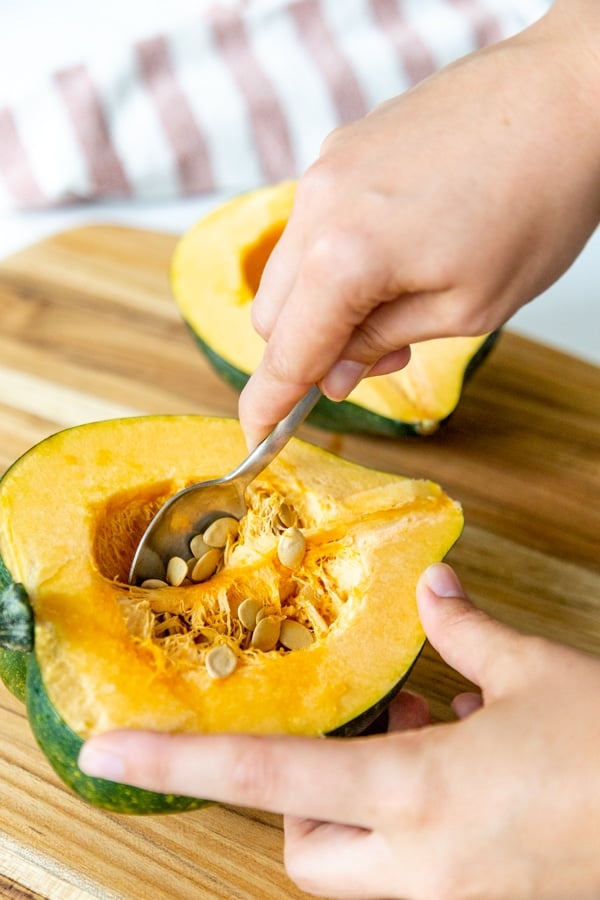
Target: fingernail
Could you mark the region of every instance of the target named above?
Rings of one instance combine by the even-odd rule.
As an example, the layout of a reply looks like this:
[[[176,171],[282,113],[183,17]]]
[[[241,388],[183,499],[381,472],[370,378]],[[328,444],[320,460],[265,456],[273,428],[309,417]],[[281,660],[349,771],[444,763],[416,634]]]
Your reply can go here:
[[[81,771],[90,776],[102,778],[113,781],[122,781],[125,772],[122,758],[116,752],[101,749],[97,749],[92,746],[85,744],[81,750],[79,755],[78,764]]]
[[[336,400],[344,400],[348,395],[358,384],[361,380],[369,371],[371,367],[351,360],[340,360],[333,366],[323,380],[321,385],[323,392],[329,399]]]
[[[457,576],[449,565],[442,563],[435,563],[427,568],[424,574],[425,581],[430,590],[439,597],[443,598],[460,597],[465,597],[465,592]]]

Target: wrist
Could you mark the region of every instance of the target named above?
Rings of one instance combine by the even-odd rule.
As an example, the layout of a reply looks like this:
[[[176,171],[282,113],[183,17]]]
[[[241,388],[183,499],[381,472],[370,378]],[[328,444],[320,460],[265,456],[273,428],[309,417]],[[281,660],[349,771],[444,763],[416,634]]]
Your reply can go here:
[[[556,0],[548,13],[532,27],[532,33],[538,33],[544,45],[549,67],[562,79],[571,108],[573,118],[577,117],[578,128],[587,139],[595,160],[600,161],[600,105],[598,98],[600,91],[600,3],[596,0]]]
[[[528,45],[541,71],[536,74],[544,80],[548,88],[544,93],[544,107],[540,111],[542,116],[554,119],[554,138],[561,146],[566,167],[574,176],[574,169],[578,170],[576,180],[586,184],[589,200],[595,206],[596,222],[600,219],[600,104],[598,100],[600,93],[600,3],[596,0],[555,0],[549,12],[513,40]]]

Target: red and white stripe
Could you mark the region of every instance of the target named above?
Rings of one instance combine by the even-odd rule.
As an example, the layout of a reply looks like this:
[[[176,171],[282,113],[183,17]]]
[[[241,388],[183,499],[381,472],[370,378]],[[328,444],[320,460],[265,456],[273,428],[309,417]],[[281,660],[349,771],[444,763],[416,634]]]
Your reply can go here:
[[[31,208],[106,197],[154,199],[246,189],[300,174],[317,155],[323,138],[336,126],[360,117],[380,102],[403,91],[448,62],[520,30],[544,12],[550,0],[249,0],[235,4],[215,4],[198,19],[92,60],[49,74],[36,91],[12,107],[0,108],[0,207]]]

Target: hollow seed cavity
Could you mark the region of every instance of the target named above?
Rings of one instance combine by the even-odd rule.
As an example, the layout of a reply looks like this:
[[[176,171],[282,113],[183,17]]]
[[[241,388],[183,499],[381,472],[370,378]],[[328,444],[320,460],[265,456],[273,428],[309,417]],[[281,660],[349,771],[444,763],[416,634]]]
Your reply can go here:
[[[193,536],[189,544],[191,559],[174,556],[168,562],[164,580],[157,578],[146,579],[140,586],[149,590],[207,581],[218,571],[224,559],[229,542],[238,536],[240,524],[235,517],[224,515],[215,520],[204,531]],[[292,607],[283,616],[278,606],[250,596],[242,600],[237,607],[237,619],[248,636],[244,640],[246,647],[265,652],[273,650],[292,651],[303,649],[314,643],[315,637],[310,628],[290,616],[297,611]],[[275,521],[271,520],[271,527],[277,538],[276,554],[279,562],[289,570],[300,568],[306,552],[306,540],[302,531],[298,526],[299,518],[293,506],[283,501],[278,506]],[[240,662],[231,645],[224,643],[212,647],[206,654],[204,660],[208,674],[214,679],[225,678],[233,672]],[[157,629],[163,635],[183,632],[184,623],[173,618],[158,624]],[[303,597],[309,589],[305,586],[297,595]],[[226,637],[227,627],[218,629]],[[156,602],[152,601],[152,609],[157,609],[158,597]],[[171,612],[170,607],[165,607],[165,611]]]

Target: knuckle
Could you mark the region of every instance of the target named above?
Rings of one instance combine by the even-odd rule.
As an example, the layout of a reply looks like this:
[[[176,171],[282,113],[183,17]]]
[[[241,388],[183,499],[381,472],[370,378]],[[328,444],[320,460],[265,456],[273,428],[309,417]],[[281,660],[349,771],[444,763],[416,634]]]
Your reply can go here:
[[[340,196],[343,192],[346,179],[341,161],[317,161],[298,184],[292,216],[298,214],[304,217],[305,222],[312,221],[312,230],[305,248],[303,263],[304,269],[328,280],[350,273],[352,278],[358,276],[375,255],[370,229],[365,222],[368,213],[360,212],[355,204],[344,205],[344,216],[339,214]],[[334,199],[336,211],[332,210]]]
[[[338,146],[343,136],[347,130],[347,126],[341,125],[332,130],[324,139],[321,144],[320,151],[320,155],[324,156],[334,151]]]
[[[474,337],[486,333],[491,328],[488,298],[482,291],[465,289],[458,291],[451,291],[447,293],[445,302],[441,303],[436,313],[437,325],[440,331],[450,336]]]
[[[388,329],[387,331],[380,327],[373,321],[366,319],[355,328],[355,337],[356,349],[360,348],[361,358],[365,358],[366,361],[375,361],[387,354],[400,349],[399,343],[394,339],[394,335],[392,331]]]
[[[396,792],[385,788],[391,784],[402,784],[402,806],[409,820],[410,831],[424,834],[434,827],[439,819],[439,810],[444,807],[444,797],[447,792],[447,786],[440,768],[437,750],[430,750],[431,744],[425,737],[429,729],[419,729],[413,732],[398,733],[386,739],[386,751],[390,754],[387,760],[382,758],[377,777],[385,779],[379,783],[379,790],[373,790],[372,794],[378,796],[378,805],[375,811],[376,815],[393,826],[398,817],[398,798]],[[410,778],[406,778],[406,771],[410,771]],[[400,754],[396,748],[402,749]]]
[[[265,809],[270,808],[270,799],[277,796],[277,785],[279,780],[277,767],[265,741],[257,737],[249,737],[241,746],[236,749],[231,760],[229,780],[232,793],[239,798],[240,803],[250,806],[259,806]]]
[[[436,306],[435,313],[435,323],[436,333],[447,337],[463,335],[469,323],[469,316],[465,309],[465,303],[463,298],[454,294],[442,293]]]
[[[150,736],[143,753],[137,753],[131,761],[127,758],[126,780],[139,785],[148,789],[166,793],[170,793],[177,782],[177,773],[173,761],[176,749],[175,736],[168,735]]]
[[[469,337],[474,337],[488,332],[492,327],[489,310],[484,297],[477,297],[468,305],[467,309],[462,310],[462,314],[460,324],[460,331],[461,335]]]
[[[356,295],[358,287],[369,279],[371,266],[370,261],[373,256],[370,237],[357,224],[349,221],[345,223],[331,222],[321,228],[306,251],[304,274],[309,283],[320,284],[327,282],[334,289],[352,291],[352,296]]]
[[[299,210],[302,214],[306,214],[316,209],[322,209],[325,203],[329,203],[329,198],[337,196],[340,175],[329,159],[320,158],[309,167],[297,185],[294,203],[294,213]],[[332,147],[335,139],[335,133],[327,138],[325,143]]]
[[[304,384],[306,379],[302,378],[299,366],[300,358],[293,354],[288,352],[288,348],[281,345],[281,342],[270,342],[266,347],[263,359],[263,368],[264,372],[270,381],[275,384],[282,384],[297,385]]]

